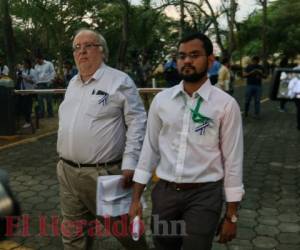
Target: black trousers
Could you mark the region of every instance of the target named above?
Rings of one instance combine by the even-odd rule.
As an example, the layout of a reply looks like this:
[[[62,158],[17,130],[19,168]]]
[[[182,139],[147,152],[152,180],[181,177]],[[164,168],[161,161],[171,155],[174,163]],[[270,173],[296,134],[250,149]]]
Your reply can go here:
[[[178,191],[163,181],[159,181],[154,188],[152,192],[152,216],[151,227],[153,236],[153,240],[156,250],[210,250],[212,247],[212,243],[221,214],[223,201],[223,181],[207,183],[199,188]]]
[[[26,122],[27,123],[31,123],[31,119],[32,107],[33,99],[32,95],[23,95],[25,96],[20,96],[20,107],[22,115],[23,115]]]
[[[300,130],[300,99],[298,98],[299,99],[295,99],[296,110],[297,118],[297,129]]]

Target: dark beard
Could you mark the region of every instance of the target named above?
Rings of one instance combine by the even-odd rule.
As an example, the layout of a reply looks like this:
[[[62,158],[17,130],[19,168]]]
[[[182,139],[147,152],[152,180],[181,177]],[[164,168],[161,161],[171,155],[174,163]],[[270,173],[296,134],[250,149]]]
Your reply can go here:
[[[194,73],[189,75],[185,75],[181,73],[179,73],[180,78],[187,82],[192,83],[196,83],[201,80],[207,76],[207,70],[204,71],[199,73]]]

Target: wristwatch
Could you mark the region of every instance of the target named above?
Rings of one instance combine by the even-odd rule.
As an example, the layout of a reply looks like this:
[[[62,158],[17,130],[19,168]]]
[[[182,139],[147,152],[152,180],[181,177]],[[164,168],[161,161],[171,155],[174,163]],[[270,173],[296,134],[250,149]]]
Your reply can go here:
[[[238,216],[235,214],[234,214],[230,216],[225,215],[227,216],[225,218],[230,222],[235,224],[235,222],[236,224],[238,220]]]

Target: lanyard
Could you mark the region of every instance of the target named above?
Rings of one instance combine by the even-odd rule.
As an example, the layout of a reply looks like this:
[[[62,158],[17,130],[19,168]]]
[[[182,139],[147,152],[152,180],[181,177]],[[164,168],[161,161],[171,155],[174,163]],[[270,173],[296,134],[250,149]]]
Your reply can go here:
[[[200,96],[197,101],[196,107],[194,109],[190,109],[190,110],[192,114],[192,120],[196,123],[204,124],[205,123],[209,122],[211,119],[207,117],[206,117],[199,112],[201,105],[203,101],[203,100]]]

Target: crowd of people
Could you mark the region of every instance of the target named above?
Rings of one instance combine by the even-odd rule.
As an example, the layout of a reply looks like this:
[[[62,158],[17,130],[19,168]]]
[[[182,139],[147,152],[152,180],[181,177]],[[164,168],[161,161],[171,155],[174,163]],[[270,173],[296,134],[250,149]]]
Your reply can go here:
[[[39,50],[34,57],[34,61],[30,58],[25,58],[22,63],[17,65],[16,80],[15,88],[19,90],[48,89],[52,89],[57,81],[62,85],[58,87],[66,88],[69,82],[77,73],[77,69],[73,66],[71,62],[66,60],[64,63],[63,74],[63,79],[59,79],[54,66],[52,62],[45,59],[42,53]],[[17,113],[24,117],[24,123],[21,127],[25,129],[32,126],[31,115],[33,108],[33,101],[36,100],[37,115],[39,118],[43,118],[47,115],[48,118],[54,117],[53,104],[53,99],[51,94],[40,94],[36,95],[20,95],[17,100]],[[4,62],[4,55],[0,55],[0,78],[9,78],[9,68]]]
[[[17,81],[16,88],[21,90],[38,89],[50,89],[54,87],[55,83],[59,83],[59,87],[66,88],[70,80],[78,73],[76,68],[69,59],[64,62],[63,75],[63,79],[59,78],[52,62],[45,59],[39,49],[35,56],[35,63],[28,58],[25,58],[23,63],[18,65],[17,76]],[[245,117],[248,117],[251,101],[254,100],[254,116],[257,120],[261,118],[260,111],[260,100],[262,93],[262,80],[268,76],[263,67],[259,64],[260,60],[259,56],[254,56],[251,61],[244,69],[241,76],[246,79],[246,85],[244,111]],[[211,67],[208,71],[208,76],[212,85],[218,87],[233,96],[234,90],[235,74],[232,69],[230,59],[227,57],[220,58],[215,56]],[[31,123],[30,121],[33,100],[37,100],[37,114],[40,118],[44,118],[47,112],[47,117],[53,117],[53,97],[49,94],[39,94],[36,99],[29,95],[20,97],[18,108],[19,113],[24,117],[25,122],[22,128],[29,128]],[[150,87],[150,83],[152,72],[152,68],[148,59],[147,55],[140,55],[136,54],[132,66],[132,70],[128,69],[128,73],[133,79],[137,87],[141,88],[146,87]],[[180,83],[181,79],[177,67],[177,63],[178,57],[176,49],[172,48],[169,56],[162,66],[164,82],[164,87],[172,87]],[[4,55],[0,55],[0,77],[4,77],[9,75],[9,69],[4,62]],[[285,113],[287,100],[282,99],[280,102],[280,111]],[[288,62],[287,58],[283,58],[278,66],[287,68]]]

